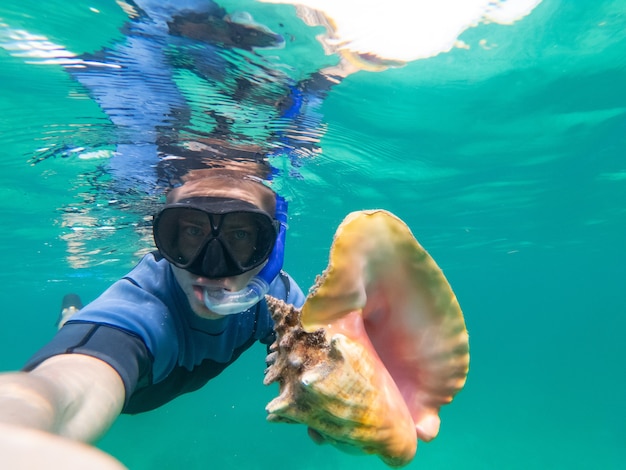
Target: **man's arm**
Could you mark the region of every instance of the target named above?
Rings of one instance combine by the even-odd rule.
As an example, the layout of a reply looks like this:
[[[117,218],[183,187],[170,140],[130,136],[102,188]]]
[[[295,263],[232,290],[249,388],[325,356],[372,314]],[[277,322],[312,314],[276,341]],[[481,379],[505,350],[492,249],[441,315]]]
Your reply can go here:
[[[125,400],[125,389],[121,378],[111,366],[99,359],[81,354],[64,354],[51,357],[29,372],[14,372],[0,375],[0,423],[36,429],[56,434],[85,442],[93,442],[106,432],[120,413]]]

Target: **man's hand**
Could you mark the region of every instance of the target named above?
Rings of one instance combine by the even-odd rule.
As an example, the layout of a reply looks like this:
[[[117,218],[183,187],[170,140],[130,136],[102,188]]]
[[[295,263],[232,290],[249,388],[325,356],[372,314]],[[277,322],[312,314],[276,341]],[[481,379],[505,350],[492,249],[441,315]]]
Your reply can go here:
[[[277,351],[273,351],[268,353],[265,360],[267,368],[272,366],[275,363],[278,356],[278,352]],[[266,370],[265,372],[267,373],[267,369]]]
[[[26,428],[19,426],[0,424],[0,459],[3,468],[18,469],[28,469],[61,468],[65,470],[80,470],[84,469],[97,470],[125,470],[126,468],[117,460],[94,447],[65,438],[38,430]]]
[[[105,433],[119,414],[124,404],[125,390],[121,377],[111,366],[97,358],[80,354],[60,354],[47,359],[30,372],[19,372],[0,374],[0,423],[39,430],[86,442],[93,442]]]

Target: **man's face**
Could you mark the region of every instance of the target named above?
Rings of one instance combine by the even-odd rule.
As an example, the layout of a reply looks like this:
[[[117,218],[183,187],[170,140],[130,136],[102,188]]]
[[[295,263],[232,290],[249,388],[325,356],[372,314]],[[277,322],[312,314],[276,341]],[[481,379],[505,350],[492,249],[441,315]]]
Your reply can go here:
[[[203,197],[234,198],[253,204],[270,214],[274,212],[274,195],[270,190],[259,183],[228,181],[218,179],[208,178],[204,180],[188,183],[177,189],[172,202],[177,202],[190,197]],[[172,265],[173,272],[177,281],[185,294],[194,313],[203,318],[210,319],[219,319],[224,317],[209,310],[206,306],[203,299],[205,289],[224,289],[228,291],[235,292],[245,288],[253,277],[260,273],[267,261],[253,269],[238,275],[221,278],[209,278],[202,275],[192,273],[182,268]],[[257,236],[253,227],[247,227],[246,218],[233,214],[225,218],[220,228],[225,239],[238,257],[238,261],[244,262],[251,256],[249,252],[255,244],[250,242]],[[209,228],[205,227],[208,219],[196,211],[189,211],[189,217],[181,217],[178,229],[178,240],[186,240],[186,237],[204,236]],[[181,255],[186,258],[183,245],[194,246],[194,241],[190,239],[188,244],[180,245]]]

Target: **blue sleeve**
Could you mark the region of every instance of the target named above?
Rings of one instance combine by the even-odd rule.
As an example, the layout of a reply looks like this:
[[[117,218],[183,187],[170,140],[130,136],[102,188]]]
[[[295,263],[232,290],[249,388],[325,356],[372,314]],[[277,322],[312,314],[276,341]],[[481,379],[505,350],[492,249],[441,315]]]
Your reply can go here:
[[[103,325],[75,322],[64,325],[51,340],[28,360],[22,370],[31,371],[48,358],[62,354],[81,354],[97,358],[107,363],[117,371],[123,381],[125,390],[125,402],[128,402],[141,379],[151,380],[151,371],[153,360],[143,341],[138,337],[126,331]]]
[[[140,338],[144,343],[150,354],[154,359],[153,374],[155,378],[163,376],[177,364],[180,341],[179,327],[176,322],[176,318],[165,303],[153,293],[142,288],[129,279],[122,279],[114,284],[99,297],[79,311],[66,324],[78,323],[93,323],[108,326],[126,331]]]
[[[78,353],[98,358],[108,363],[118,372],[124,383],[128,400],[140,382],[157,380],[165,376],[177,365],[183,334],[179,317],[171,312],[181,308],[177,295],[178,289],[174,282],[168,263],[164,260],[157,260],[153,254],[148,254],[127,276],[116,282],[102,294],[71,317],[50,342],[34,355],[27,363],[24,369],[31,370],[47,358],[59,354]]]
[[[97,298],[79,311],[68,321],[67,325],[74,323],[89,323],[101,325],[124,331],[142,340],[154,362],[152,370],[152,374],[155,379],[164,376],[176,366],[183,337],[180,316],[171,313],[182,309],[181,301],[178,297],[179,286],[175,283],[168,263],[164,260],[155,258],[154,254],[148,254],[141,261],[127,276],[116,282]]]

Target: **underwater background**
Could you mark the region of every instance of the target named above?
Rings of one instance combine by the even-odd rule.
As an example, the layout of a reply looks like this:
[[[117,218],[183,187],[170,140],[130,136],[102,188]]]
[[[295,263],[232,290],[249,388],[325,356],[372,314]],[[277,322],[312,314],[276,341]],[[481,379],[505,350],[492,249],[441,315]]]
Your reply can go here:
[[[442,408],[441,434],[432,442],[419,444],[417,456],[407,469],[618,469],[626,466],[626,239],[626,5],[622,0],[541,1],[529,15],[511,25],[481,24],[460,35],[466,46],[380,72],[357,72],[332,88],[317,107],[318,148],[302,155],[273,157],[274,185],[291,203],[285,267],[305,290],[325,267],[334,229],[352,210],[384,208],[401,217],[441,267],[461,303],[470,335],[471,361],[467,384],[451,405]],[[149,225],[158,194],[120,188],[110,165],[120,135],[93,95],[72,77],[58,53],[45,58],[44,50],[90,54],[122,42],[128,15],[114,0],[66,1],[5,0],[0,7],[0,222],[1,279],[0,370],[16,370],[54,334],[62,295],[75,291],[87,302],[124,274],[151,248]],[[121,417],[98,445],[132,469],[272,469],[279,467],[302,469],[387,468],[377,457],[347,455],[310,441],[303,426],[265,423],[265,404],[276,395],[277,388],[262,386],[265,351],[259,344],[200,391],[181,397],[153,413]],[[255,76],[269,63],[296,81],[333,62],[315,38],[321,29],[306,26],[295,14],[295,7],[240,0],[220,3],[226,10],[251,12],[255,20],[287,38],[281,49],[221,55],[236,70]],[[199,96],[196,108],[219,95],[181,74],[176,81],[185,96]],[[255,125],[270,115],[261,113],[248,119],[239,133],[251,141],[266,137],[255,133]]]

